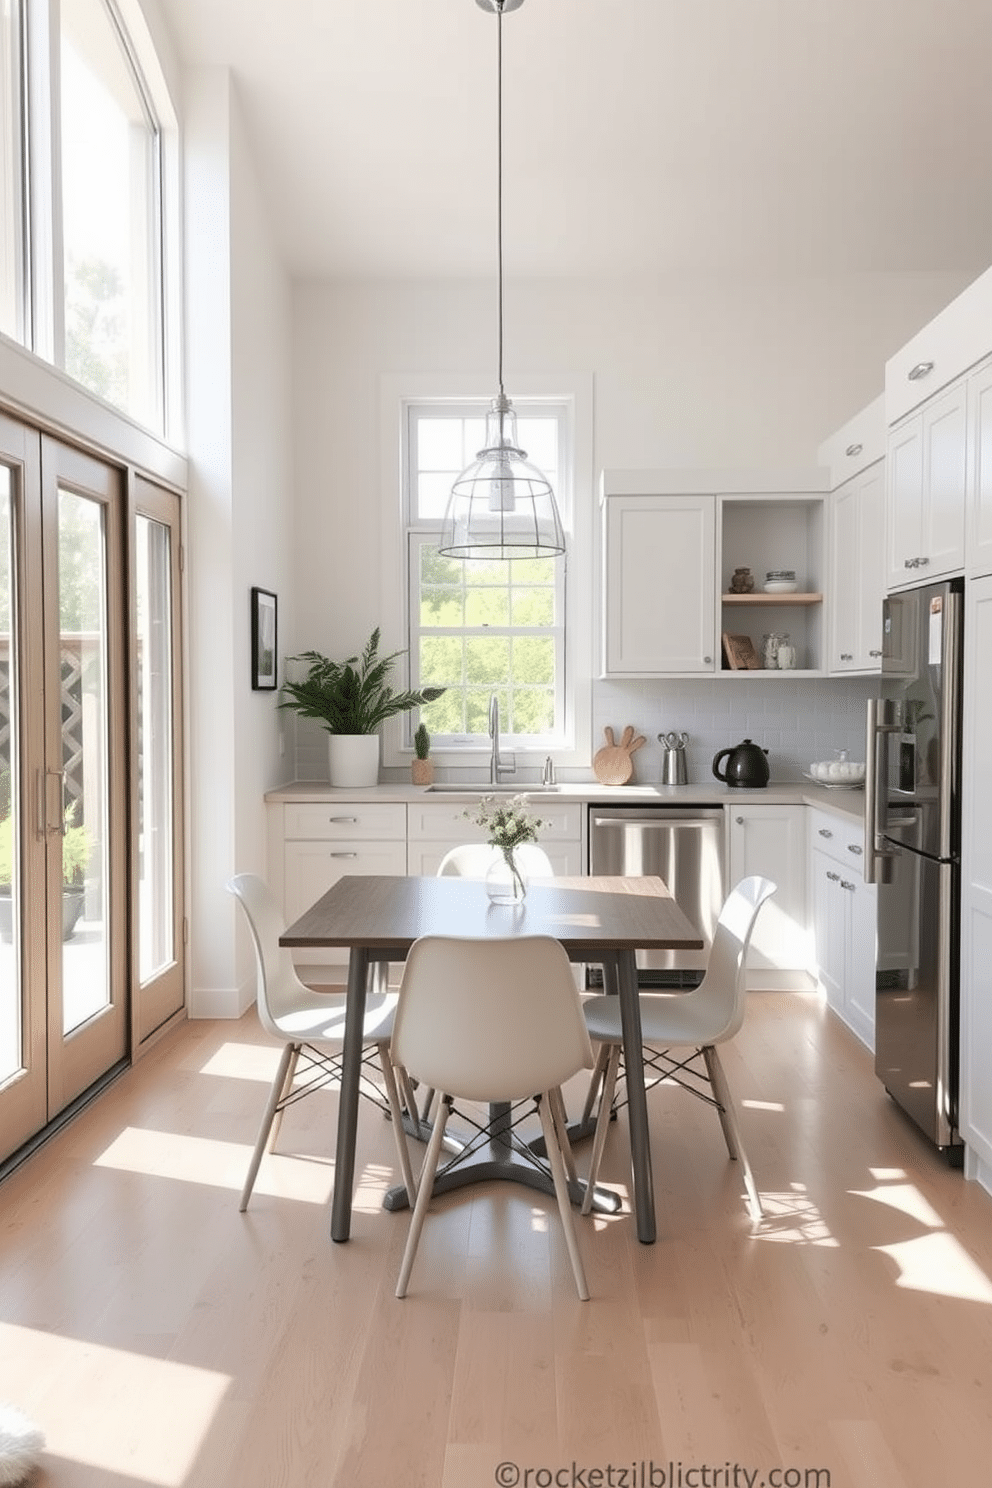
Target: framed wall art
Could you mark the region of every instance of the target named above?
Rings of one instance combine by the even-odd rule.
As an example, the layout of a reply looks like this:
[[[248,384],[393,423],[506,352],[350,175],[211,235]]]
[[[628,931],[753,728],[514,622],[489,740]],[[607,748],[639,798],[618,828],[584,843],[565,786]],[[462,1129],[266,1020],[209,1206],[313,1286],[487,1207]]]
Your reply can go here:
[[[251,588],[251,684],[253,690],[275,690],[277,686],[277,597],[274,593],[258,587]]]

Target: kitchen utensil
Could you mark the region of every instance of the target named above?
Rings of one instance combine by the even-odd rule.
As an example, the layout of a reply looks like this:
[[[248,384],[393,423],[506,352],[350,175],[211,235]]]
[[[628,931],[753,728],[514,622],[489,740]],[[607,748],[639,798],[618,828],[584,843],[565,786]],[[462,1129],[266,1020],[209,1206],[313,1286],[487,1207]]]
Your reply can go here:
[[[663,784],[682,785],[687,783],[685,748],[688,738],[685,732],[670,731],[666,733],[657,735],[658,739],[665,747],[663,760],[662,779]]]
[[[628,725],[624,730],[620,743],[616,743],[612,728],[608,726],[603,729],[606,743],[593,758],[593,768],[598,781],[605,785],[622,785],[628,782],[633,774],[632,754],[646,742],[646,736],[635,734],[633,727]]]
[[[766,750],[755,744],[749,739],[745,739],[740,745],[719,751],[713,760],[712,769],[714,776],[729,786],[740,788],[758,788],[767,786],[770,776]],[[724,758],[728,761],[722,772],[718,766]]]

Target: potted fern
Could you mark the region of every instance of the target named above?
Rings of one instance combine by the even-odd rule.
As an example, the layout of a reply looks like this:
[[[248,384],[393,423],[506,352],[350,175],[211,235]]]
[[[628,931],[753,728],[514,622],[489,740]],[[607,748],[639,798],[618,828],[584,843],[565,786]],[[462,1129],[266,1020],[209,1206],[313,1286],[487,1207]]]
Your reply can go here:
[[[279,705],[320,723],[328,734],[331,785],[353,787],[373,786],[378,780],[379,728],[386,719],[436,700],[445,689],[431,686],[420,690],[395,692],[387,683],[394,664],[403,651],[379,656],[380,629],[376,627],[360,655],[337,662],[312,649],[289,659],[307,664],[306,674],[300,681],[285,680]]]

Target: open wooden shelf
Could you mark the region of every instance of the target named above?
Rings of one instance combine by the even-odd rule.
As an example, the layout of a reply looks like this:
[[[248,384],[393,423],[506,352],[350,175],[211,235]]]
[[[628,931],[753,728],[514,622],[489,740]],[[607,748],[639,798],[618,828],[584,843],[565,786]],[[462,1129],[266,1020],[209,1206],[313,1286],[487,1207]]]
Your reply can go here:
[[[767,593],[762,591],[747,593],[726,593],[721,596],[721,602],[726,605],[759,605],[763,606],[790,605],[812,605],[822,603],[823,597],[822,593]]]

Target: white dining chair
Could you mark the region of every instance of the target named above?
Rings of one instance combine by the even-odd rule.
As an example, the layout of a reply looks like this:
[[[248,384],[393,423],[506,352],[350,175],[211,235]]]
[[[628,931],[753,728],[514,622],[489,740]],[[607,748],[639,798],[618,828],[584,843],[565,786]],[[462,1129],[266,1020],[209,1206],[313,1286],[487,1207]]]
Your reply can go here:
[[[239,1203],[241,1213],[247,1209],[263,1154],[274,1147],[284,1111],[294,1103],[340,1079],[346,1015],[346,995],[313,990],[298,977],[290,951],[278,944],[285,922],[267,884],[254,874],[237,874],[225,885],[244,911],[255,951],[257,1012],[264,1029],[284,1046],[271,1087]],[[372,992],[367,996],[363,1035],[361,1093],[387,1112],[401,1131],[403,1113],[390,1048],[397,995]],[[415,1187],[406,1143],[397,1144],[403,1180],[412,1203]],[[365,1071],[374,1064],[380,1070],[387,1098]],[[411,1114],[415,1108],[411,1092],[404,1079],[404,1102]]]
[[[500,849],[488,843],[465,843],[451,848],[443,857],[437,871],[437,876],[458,876],[484,879],[490,867],[502,858]],[[555,871],[545,850],[535,843],[523,843],[513,851],[522,874],[529,878],[551,878]]]
[[[449,1115],[456,1099],[489,1105],[522,1102],[537,1106],[567,1248],[579,1296],[584,1301],[589,1295],[576,1237],[568,1184],[568,1171],[574,1172],[564,1124],[558,1117],[561,1084],[583,1069],[592,1069],[592,1051],[568,957],[558,941],[546,936],[479,938],[424,936],[413,944],[404,967],[392,1040],[393,1058],[407,1075],[441,1092],[422,1171],[396,1290],[397,1297],[405,1296],[432,1192]],[[508,1129],[520,1155],[540,1165],[528,1147],[514,1136],[515,1120]],[[393,1125],[399,1146],[406,1145],[402,1124]]]
[[[741,1028],[745,1013],[747,954],[757,914],[777,887],[772,881],[755,875],[741,880],[727,897],[716,923],[704,980],[693,991],[638,994],[647,1088],[664,1081],[674,1082],[717,1108],[729,1155],[740,1162],[753,1219],[759,1220],[764,1212],[740,1133],[740,1124],[716,1046],[734,1037]],[[583,1011],[590,1037],[600,1047],[583,1118],[587,1123],[598,1098],[598,1112],[582,1212],[590,1212],[622,1063],[622,1032],[619,999],[615,996],[595,996],[584,1001]]]

